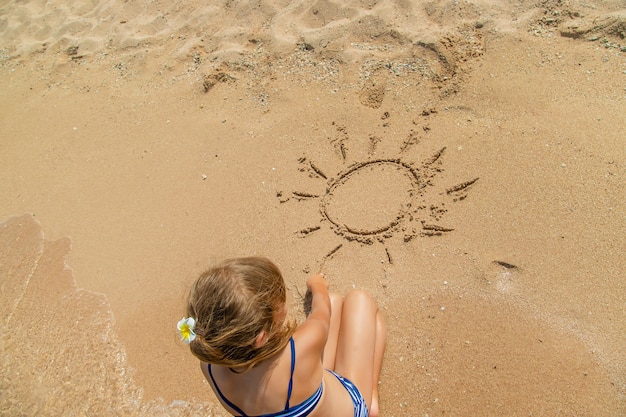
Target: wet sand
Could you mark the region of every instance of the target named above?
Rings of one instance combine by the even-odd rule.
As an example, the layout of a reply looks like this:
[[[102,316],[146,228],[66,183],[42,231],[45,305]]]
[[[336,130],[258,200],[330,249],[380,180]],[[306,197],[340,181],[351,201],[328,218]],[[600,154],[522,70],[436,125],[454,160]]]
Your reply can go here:
[[[176,330],[189,284],[205,267],[226,257],[256,254],[274,259],[287,278],[292,315],[301,318],[306,276],[322,269],[337,292],[366,287],[378,299],[389,325],[389,343],[380,384],[382,416],[489,415],[533,415],[620,416],[626,414],[626,203],[625,14],[621,2],[559,2],[500,4],[485,2],[300,2],[141,4],[130,2],[10,2],[0,6],[0,197],[0,415],[224,415]]]

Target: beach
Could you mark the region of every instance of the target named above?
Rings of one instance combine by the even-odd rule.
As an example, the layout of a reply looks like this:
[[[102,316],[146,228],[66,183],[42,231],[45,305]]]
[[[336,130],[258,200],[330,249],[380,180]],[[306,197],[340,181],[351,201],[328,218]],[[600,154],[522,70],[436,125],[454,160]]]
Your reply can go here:
[[[111,415],[226,416],[175,327],[185,312],[186,294],[195,277],[215,262],[236,256],[265,255],[279,266],[287,283],[290,316],[302,321],[306,277],[322,270],[334,292],[362,288],[375,295],[388,325],[388,343],[379,385],[381,416],[622,416],[626,414],[626,8],[624,1],[447,1],[443,2],[369,1],[147,2],[107,0],[90,1],[0,2],[0,389],[0,415]]]

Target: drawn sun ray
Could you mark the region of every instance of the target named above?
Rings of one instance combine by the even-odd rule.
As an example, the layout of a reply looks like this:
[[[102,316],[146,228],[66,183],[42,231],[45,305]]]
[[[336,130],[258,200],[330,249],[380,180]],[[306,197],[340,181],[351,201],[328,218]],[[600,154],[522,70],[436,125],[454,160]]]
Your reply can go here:
[[[333,177],[327,175],[327,171],[305,156],[298,160],[301,172],[308,173],[311,178],[326,181],[325,192],[317,194],[299,190],[291,192],[291,196],[295,201],[318,200],[320,217],[318,224],[304,228],[295,233],[300,237],[305,238],[320,230],[326,225],[341,239],[347,242],[356,242],[367,245],[382,244],[387,262],[392,265],[393,258],[386,242],[395,237],[401,237],[405,243],[417,237],[440,236],[455,230],[439,223],[446,212],[445,199],[454,203],[465,199],[471,186],[477,182],[477,178],[446,188],[437,201],[427,201],[432,193],[427,195],[428,188],[433,187],[437,175],[442,171],[442,160],[447,148],[443,147],[418,164],[398,158],[374,159],[353,163]],[[345,244],[339,243],[323,257],[322,264],[343,248]],[[277,193],[281,203],[287,202],[291,198],[284,198],[282,193]],[[341,147],[341,158],[345,161],[345,148]]]

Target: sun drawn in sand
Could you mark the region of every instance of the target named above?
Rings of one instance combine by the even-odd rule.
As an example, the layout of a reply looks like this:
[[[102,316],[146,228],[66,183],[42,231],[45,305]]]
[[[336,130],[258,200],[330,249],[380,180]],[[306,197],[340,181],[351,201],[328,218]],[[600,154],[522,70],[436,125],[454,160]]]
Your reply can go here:
[[[325,192],[317,194],[303,191],[292,191],[288,196],[281,192],[277,194],[280,202],[314,200],[318,202],[320,217],[318,223],[296,232],[301,237],[306,238],[326,225],[343,241],[330,250],[323,260],[328,259],[344,247],[345,242],[356,242],[369,245],[382,243],[389,264],[394,262],[386,243],[393,238],[401,238],[406,243],[419,236],[431,237],[444,235],[454,230],[441,223],[443,215],[447,212],[446,203],[453,203],[466,199],[469,188],[479,179],[474,178],[449,187],[435,197],[428,191],[433,186],[438,173],[442,172],[442,163],[446,148],[442,147],[420,163],[406,161],[400,157],[375,159],[352,163],[332,177],[317,163],[304,156],[299,159],[300,171],[326,182]],[[334,142],[344,163],[348,155],[344,140]],[[412,143],[410,134],[400,150],[400,156]]]

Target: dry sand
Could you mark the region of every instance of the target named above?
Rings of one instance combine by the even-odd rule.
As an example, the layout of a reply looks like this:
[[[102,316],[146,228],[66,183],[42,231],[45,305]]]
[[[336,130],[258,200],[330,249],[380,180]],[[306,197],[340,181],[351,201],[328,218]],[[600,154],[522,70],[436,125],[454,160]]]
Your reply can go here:
[[[0,370],[0,415],[224,415],[175,329],[189,284],[203,268],[227,256],[266,255],[282,268],[290,289],[292,314],[301,317],[301,296],[307,274],[322,269],[336,291],[365,287],[377,297],[388,323],[390,337],[380,384],[382,416],[626,416],[626,23],[624,1],[335,1],[182,2],[9,0],[0,2]]]

